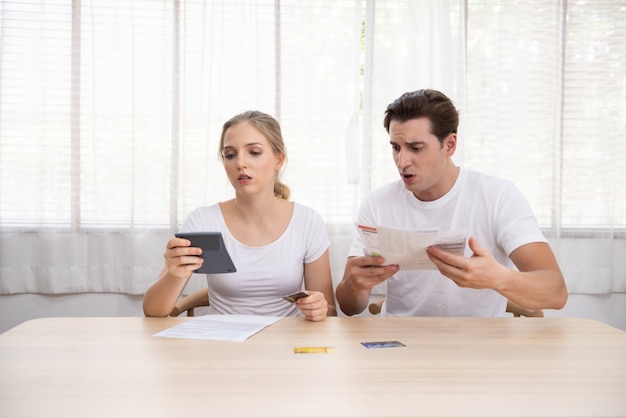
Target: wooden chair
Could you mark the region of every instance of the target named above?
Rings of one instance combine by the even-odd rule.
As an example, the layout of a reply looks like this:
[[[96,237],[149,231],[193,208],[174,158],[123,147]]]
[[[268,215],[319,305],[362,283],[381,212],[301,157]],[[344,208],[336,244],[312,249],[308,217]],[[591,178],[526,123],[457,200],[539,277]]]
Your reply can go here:
[[[514,317],[544,317],[544,314],[542,310],[534,310],[523,307],[512,302],[509,299],[507,302],[506,312],[512,313]]]
[[[188,316],[194,316],[195,312],[194,313],[195,308],[209,306],[209,300],[208,289],[202,289],[189,295],[183,297],[178,300],[171,312],[168,316],[178,316],[186,312]]]
[[[507,305],[506,312],[512,313],[514,317],[543,317],[544,315],[543,310],[534,310],[525,308],[510,301],[507,301]],[[381,311],[382,305],[386,299],[384,297],[369,304],[368,308],[369,312],[373,315],[378,315]]]

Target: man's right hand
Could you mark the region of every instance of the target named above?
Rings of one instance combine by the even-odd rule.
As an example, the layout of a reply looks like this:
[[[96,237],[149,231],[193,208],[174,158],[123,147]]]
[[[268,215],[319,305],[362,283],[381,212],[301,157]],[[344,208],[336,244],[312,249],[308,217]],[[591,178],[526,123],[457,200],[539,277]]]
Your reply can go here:
[[[342,311],[347,315],[354,315],[363,312],[369,303],[369,297],[373,287],[383,282],[399,271],[399,265],[383,265],[385,261],[383,257],[365,256],[351,257],[347,260],[343,279],[337,287],[336,292],[337,300]]]
[[[383,282],[398,272],[400,266],[396,265],[384,265],[385,261],[383,257],[377,256],[361,256],[349,258],[346,264],[346,268],[343,280],[349,279],[353,288],[359,288],[370,292],[373,287]]]

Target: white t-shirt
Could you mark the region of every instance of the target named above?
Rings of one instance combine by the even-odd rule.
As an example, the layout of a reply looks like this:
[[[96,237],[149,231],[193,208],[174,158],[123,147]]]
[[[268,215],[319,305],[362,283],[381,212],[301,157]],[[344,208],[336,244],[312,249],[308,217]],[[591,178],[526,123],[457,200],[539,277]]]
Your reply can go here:
[[[218,231],[222,233],[226,247],[237,269],[235,273],[215,274],[206,274],[209,290],[210,314],[242,314],[276,316],[299,316],[300,312],[296,306],[283,300],[282,296],[302,290],[304,264],[314,262],[326,251],[330,244],[326,228],[321,216],[311,208],[294,203],[294,207],[292,217],[284,233],[275,241],[267,245],[255,247],[244,245],[232,236],[225,223],[219,204],[199,208],[190,213],[182,227],[180,232],[201,232]]]
[[[365,225],[417,231],[433,230],[446,231],[465,230],[468,238],[472,236],[495,257],[497,261],[511,268],[515,268],[509,257],[513,251],[523,245],[534,242],[547,242],[527,201],[512,182],[500,179],[461,167],[458,178],[451,190],[438,200],[426,202],[420,201],[406,188],[401,180],[386,185],[372,192],[361,206],[357,222]],[[382,314],[390,316],[502,316],[506,309],[506,298],[492,289],[473,289],[461,288],[436,270],[401,270],[387,281],[387,294]],[[356,232],[349,256],[363,256],[363,244]],[[472,253],[466,243],[465,256],[470,257]]]

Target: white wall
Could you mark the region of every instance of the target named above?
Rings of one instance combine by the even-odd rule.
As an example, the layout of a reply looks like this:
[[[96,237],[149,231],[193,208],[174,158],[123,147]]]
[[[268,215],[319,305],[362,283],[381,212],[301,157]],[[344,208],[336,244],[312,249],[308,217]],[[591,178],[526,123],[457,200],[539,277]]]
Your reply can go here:
[[[5,331],[27,320],[44,317],[99,316],[143,316],[141,296],[132,295],[97,293],[88,294],[56,295],[22,294],[0,296],[0,333]],[[544,312],[546,317],[580,317],[598,320],[626,331],[626,294],[620,293],[608,295],[571,295],[565,308],[559,311],[548,310]]]

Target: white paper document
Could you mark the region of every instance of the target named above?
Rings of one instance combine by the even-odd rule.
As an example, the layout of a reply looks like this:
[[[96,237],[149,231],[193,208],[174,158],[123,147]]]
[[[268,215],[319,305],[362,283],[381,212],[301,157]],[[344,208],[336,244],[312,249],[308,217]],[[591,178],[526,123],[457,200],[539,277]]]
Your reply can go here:
[[[410,231],[381,227],[357,225],[360,236],[365,246],[366,255],[375,255],[384,257],[386,265],[395,264],[399,265],[401,270],[432,270],[437,268],[431,261],[426,253],[426,249],[431,246],[436,246],[452,254],[463,256],[465,247],[466,235],[464,230],[446,232],[434,231]]]
[[[206,315],[202,316],[198,316],[169,328],[153,335],[159,337],[209,340],[243,342],[248,338],[270,325],[281,319],[281,317],[246,315]]]

